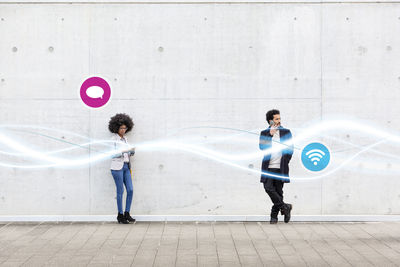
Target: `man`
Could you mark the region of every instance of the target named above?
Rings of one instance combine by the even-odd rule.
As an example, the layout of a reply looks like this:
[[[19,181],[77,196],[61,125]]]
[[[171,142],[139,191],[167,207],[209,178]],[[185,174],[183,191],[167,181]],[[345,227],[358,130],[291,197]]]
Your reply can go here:
[[[278,214],[280,210],[283,216],[286,224],[290,221],[292,205],[283,202],[283,184],[290,182],[289,178],[289,165],[293,152],[292,135],[289,129],[286,129],[281,126],[280,110],[273,109],[266,113],[266,119],[270,126],[265,130],[261,132],[259,146],[261,150],[272,149],[263,156],[261,181],[264,185],[264,189],[269,196],[273,204],[270,217],[270,223],[275,225],[278,221]],[[271,175],[273,175],[279,176],[277,177]]]

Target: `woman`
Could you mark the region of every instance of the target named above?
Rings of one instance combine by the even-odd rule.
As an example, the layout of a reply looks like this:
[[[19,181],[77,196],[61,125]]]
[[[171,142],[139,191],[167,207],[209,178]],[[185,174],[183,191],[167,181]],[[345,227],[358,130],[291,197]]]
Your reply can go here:
[[[129,146],[125,134],[129,132],[133,128],[134,124],[131,118],[127,115],[123,113],[119,113],[112,117],[109,122],[109,131],[114,134],[112,137],[114,148],[115,150],[119,150],[122,152],[112,156],[111,167],[111,172],[115,182],[117,195],[117,200],[118,214],[117,219],[118,223],[128,224],[130,222],[136,222],[130,215],[130,211],[133,194],[133,188],[130,169],[131,167],[130,156],[135,153],[135,148],[127,149]],[[122,200],[124,189],[124,184],[127,192],[125,212],[123,213]]]

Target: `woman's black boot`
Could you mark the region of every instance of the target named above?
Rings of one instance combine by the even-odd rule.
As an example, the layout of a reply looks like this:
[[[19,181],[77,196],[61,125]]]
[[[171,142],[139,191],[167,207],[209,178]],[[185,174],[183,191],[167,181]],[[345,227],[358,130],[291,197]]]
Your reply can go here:
[[[125,219],[129,222],[135,222],[136,220],[130,216],[129,212],[125,212],[124,215]]]
[[[126,224],[130,224],[129,223],[125,217],[122,213],[118,213],[117,219],[118,223]]]

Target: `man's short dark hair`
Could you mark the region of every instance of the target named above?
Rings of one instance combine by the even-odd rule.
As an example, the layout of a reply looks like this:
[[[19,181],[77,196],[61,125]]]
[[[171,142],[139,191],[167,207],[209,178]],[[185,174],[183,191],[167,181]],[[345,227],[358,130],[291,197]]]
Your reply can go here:
[[[276,109],[271,109],[273,110],[269,110],[266,114],[266,119],[268,123],[271,119],[272,121],[274,117],[274,115],[280,114],[280,111]]]

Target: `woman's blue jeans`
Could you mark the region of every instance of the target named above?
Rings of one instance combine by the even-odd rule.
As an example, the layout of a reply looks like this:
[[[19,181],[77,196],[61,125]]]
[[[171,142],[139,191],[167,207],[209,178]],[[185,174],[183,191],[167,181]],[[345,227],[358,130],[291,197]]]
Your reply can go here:
[[[116,186],[117,198],[117,202],[118,212],[122,214],[123,213],[122,200],[124,189],[123,185],[125,184],[126,189],[127,193],[126,200],[126,206],[125,210],[126,212],[130,212],[131,205],[133,196],[133,188],[129,165],[128,163],[124,163],[123,169],[119,170],[111,170],[112,175],[114,179]]]

